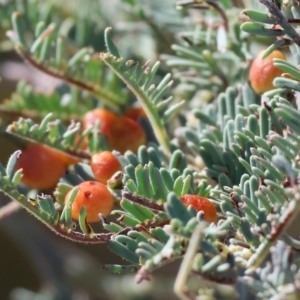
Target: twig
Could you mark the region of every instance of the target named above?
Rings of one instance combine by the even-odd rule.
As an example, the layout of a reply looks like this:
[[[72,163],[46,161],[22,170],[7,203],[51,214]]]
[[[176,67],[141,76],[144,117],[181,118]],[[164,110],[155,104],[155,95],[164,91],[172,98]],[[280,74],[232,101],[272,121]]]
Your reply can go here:
[[[129,192],[123,191],[122,196],[122,197],[142,206],[144,206],[150,208],[150,209],[164,212],[165,211],[163,205],[159,204],[158,204],[147,199],[133,194]]]
[[[205,227],[204,223],[200,223],[195,229],[190,239],[190,241],[182,262],[177,276],[175,282],[174,286],[174,290],[176,294],[180,299],[187,300],[192,299],[196,299],[196,295],[190,294],[186,286],[190,272],[191,272],[193,264],[193,260],[198,250],[200,242],[203,237],[203,230]]]
[[[21,46],[15,46],[16,50],[21,57],[27,62],[34,67],[44,73],[50,76],[54,77],[63,81],[69,84],[76,86],[81,89],[87,91],[96,97],[101,99],[114,110],[118,111],[118,106],[115,102],[113,98],[106,99],[103,95],[98,89],[91,85],[87,84],[84,82],[71,77],[67,77],[65,73],[66,72],[58,72],[57,70],[53,70],[44,66],[34,59],[28,52],[23,50]]]
[[[116,233],[102,233],[93,235],[93,237],[90,237],[80,232],[74,231],[68,231],[67,229],[63,228],[58,224],[59,225],[46,224],[49,228],[57,234],[65,238],[74,242],[82,243],[87,244],[99,244],[106,243],[113,239],[115,236],[122,235],[126,235],[129,230],[130,232],[131,228],[127,227],[121,230],[120,232]]]
[[[215,2],[207,2],[207,4],[216,10],[219,14],[223,21],[223,24],[226,31],[227,33],[229,30],[228,19],[223,9]]]
[[[208,1],[204,4],[200,4],[192,0],[193,1],[178,1],[176,5],[179,6],[185,6],[192,5],[192,8],[201,9],[201,10],[205,9],[209,9],[209,7],[211,7],[216,10],[216,11],[221,17],[223,21],[223,25],[224,25],[226,31],[228,32],[229,29],[228,22],[229,24],[228,19],[224,11],[217,3]]]
[[[20,203],[14,201],[7,204],[0,209],[0,220],[5,219],[3,218],[7,217],[16,212],[23,207],[19,204]]]
[[[279,238],[285,231],[288,227],[294,220],[300,211],[300,193],[297,191],[295,194],[295,201],[290,202],[286,210],[281,216],[277,225],[273,227],[268,237],[261,244],[258,248],[255,254],[249,260],[247,266],[249,268],[255,268],[261,265],[265,258],[268,254],[271,247],[276,243]]]
[[[299,35],[294,28],[284,16],[280,10],[272,1],[268,0],[259,0],[260,2],[268,8],[270,13],[274,16],[279,25],[285,30],[287,35],[300,47],[300,37]]]

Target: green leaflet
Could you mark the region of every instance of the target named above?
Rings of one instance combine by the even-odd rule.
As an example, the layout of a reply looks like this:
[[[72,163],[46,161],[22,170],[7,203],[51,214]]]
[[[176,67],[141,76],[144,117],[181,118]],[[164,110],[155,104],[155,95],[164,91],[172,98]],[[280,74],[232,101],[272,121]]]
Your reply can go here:
[[[147,220],[151,220],[154,216],[154,215],[148,208],[144,207],[141,206],[124,199],[124,200],[121,201],[121,205],[124,210],[129,212],[135,218],[140,222],[146,222]]]
[[[247,9],[242,12],[242,13],[249,17],[252,21],[257,22],[269,24],[274,24],[276,23],[276,19],[268,14],[254,10],[248,9]]]
[[[113,251],[115,253],[131,263],[136,265],[139,264],[139,258],[137,254],[131,250],[129,249],[124,245],[117,241],[110,241],[107,246],[109,250]]]
[[[246,22],[241,25],[241,29],[246,32],[248,33],[255,34],[262,36],[271,37],[277,37],[285,35],[284,30],[278,29],[269,29],[267,28],[263,25],[250,22]]]
[[[193,216],[188,211],[186,207],[184,205],[173,192],[168,195],[168,199],[165,205],[165,209],[169,217],[169,218],[173,219],[174,218],[180,220],[184,226]]]

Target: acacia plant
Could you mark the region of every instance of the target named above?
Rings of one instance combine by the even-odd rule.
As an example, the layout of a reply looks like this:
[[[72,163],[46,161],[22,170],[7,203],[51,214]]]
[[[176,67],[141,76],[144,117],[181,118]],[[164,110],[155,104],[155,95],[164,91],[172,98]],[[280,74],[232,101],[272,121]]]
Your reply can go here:
[[[16,167],[26,149],[12,154],[6,166],[0,166],[0,190],[60,236],[78,243],[102,244],[94,247],[106,247],[125,260],[123,265],[105,265],[106,270],[115,273],[136,272],[136,283],[151,279],[151,272],[176,260],[182,260],[174,285],[174,291],[180,299],[298,299],[300,295],[299,233],[289,230],[300,212],[299,164],[300,130],[299,94],[300,90],[300,38],[298,27],[300,20],[300,4],[296,1],[247,0],[177,1],[125,1],[117,1],[117,17],[132,25],[114,29],[115,18],[99,21],[100,16],[105,17],[106,6],[92,0],[80,13],[81,5],[75,1],[69,6],[58,1],[8,1],[1,5],[1,22],[10,40],[2,40],[2,48],[14,48],[24,61],[36,69],[61,81],[51,94],[38,93],[27,83],[19,81],[16,92],[0,106],[6,132],[17,140],[30,145],[37,143],[57,151],[57,158],[65,162],[65,175],[52,187],[55,192],[50,195],[38,191],[35,198],[26,193],[39,181],[35,178],[27,190],[19,187],[29,170],[51,177],[51,163],[42,172],[42,164],[35,166],[35,157],[29,157],[26,166]],[[111,121],[98,117],[86,125],[82,122],[84,114],[100,108],[112,114]],[[150,52],[143,40],[142,35],[152,35],[154,52]],[[91,223],[102,222],[103,231],[95,232]],[[109,154],[93,163],[92,157],[104,151]],[[94,172],[106,172],[97,184]],[[265,49],[256,60],[251,71],[252,61],[262,49]],[[138,112],[123,114],[134,107],[139,107]],[[183,200],[187,194],[194,195],[189,202]],[[94,29],[106,23],[100,34]],[[97,196],[103,190],[106,196]]]

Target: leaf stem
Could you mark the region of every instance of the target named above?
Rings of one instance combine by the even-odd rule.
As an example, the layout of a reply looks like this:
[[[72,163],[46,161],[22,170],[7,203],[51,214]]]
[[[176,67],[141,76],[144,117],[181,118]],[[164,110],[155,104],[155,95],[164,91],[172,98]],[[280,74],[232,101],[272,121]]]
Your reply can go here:
[[[133,194],[129,192],[123,191],[122,196],[123,197],[126,199],[131,201],[142,206],[148,207],[150,209],[164,212],[164,206],[156,203],[147,199],[141,197]]]
[[[275,245],[279,238],[285,231],[298,215],[300,212],[300,194],[298,190],[295,194],[295,198],[289,204],[287,208],[281,217],[277,226],[273,228],[268,238],[264,240],[258,248],[254,255],[248,260],[247,268],[256,268],[260,266],[266,257],[269,253],[271,247]]]
[[[88,84],[80,80],[76,79],[72,77],[66,76],[66,72],[45,66],[40,63],[35,59],[26,51],[24,51],[23,47],[17,44],[15,47],[19,55],[28,63],[37,69],[46,74],[61,80],[69,84],[77,87],[82,90],[84,90],[95,96],[98,99],[100,99],[113,110],[117,112],[119,109],[118,100],[113,94],[108,92],[104,92],[100,87],[100,85],[96,85]]]
[[[161,145],[166,156],[170,156],[171,147],[169,138],[162,122],[161,118],[160,118],[154,105],[151,101],[149,97],[143,89],[133,80],[123,72],[119,70],[116,65],[123,61],[122,59],[118,59],[112,55],[108,53],[100,53],[100,57],[117,75],[127,86],[133,93],[140,102],[148,117],[153,129],[155,135],[157,139]]]

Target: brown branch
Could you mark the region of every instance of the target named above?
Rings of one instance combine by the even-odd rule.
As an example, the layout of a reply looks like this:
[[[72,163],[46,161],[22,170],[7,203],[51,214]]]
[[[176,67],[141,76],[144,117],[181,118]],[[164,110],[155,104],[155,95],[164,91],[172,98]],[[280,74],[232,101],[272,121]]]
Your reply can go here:
[[[288,22],[294,24],[299,24],[300,23],[300,19],[287,19]]]
[[[138,196],[126,191],[123,191],[122,196],[123,197],[126,199],[131,201],[142,206],[148,207],[150,209],[164,212],[164,206],[155,202],[149,200],[145,198]]]
[[[273,15],[278,23],[284,30],[286,35],[288,35],[300,48],[300,37],[296,30],[292,26],[289,22],[285,17],[279,8],[270,0],[259,0],[259,2],[266,6],[271,14]]]
[[[83,90],[85,90],[92,94],[98,98],[100,97],[103,101],[104,99],[102,94],[92,85],[87,84],[81,81],[71,77],[67,77],[65,72],[61,72],[52,69],[43,65],[33,58],[28,52],[23,50],[21,46],[17,45],[16,44],[15,48],[18,54],[28,63],[37,69],[46,74],[53,77],[61,80],[71,85],[73,85]],[[115,110],[118,110],[118,104],[114,103],[111,101],[115,102],[114,100],[110,98],[111,99],[106,99],[105,103]]]
[[[228,19],[223,9],[215,2],[207,2],[207,4],[215,9],[218,14],[219,12],[220,17],[222,18],[224,27],[227,33],[229,31],[229,27],[228,23],[229,25]]]
[[[209,9],[209,7],[213,8],[220,16],[222,18],[224,27],[227,32],[229,31],[229,22],[227,17],[224,11],[217,3],[208,1],[204,4],[200,4],[192,0],[190,1],[179,1],[175,4],[178,6],[187,6],[191,5],[192,7],[192,8],[204,10],[202,9]]]
[[[202,282],[204,278],[204,280],[220,284],[231,285],[232,285],[236,282],[236,278],[234,277],[235,278],[226,277],[225,275],[222,277],[218,277],[217,274],[205,273],[201,272],[197,272],[193,270],[191,272],[192,274],[197,276]],[[230,275],[235,275],[234,272],[234,270],[232,270],[232,274]]]
[[[106,243],[113,239],[116,236],[121,235],[125,235],[132,229],[128,227],[127,227],[123,229],[117,233],[102,233],[96,234],[95,233],[93,237],[90,237],[80,232],[74,231],[69,232],[68,230],[63,228],[58,224],[55,225],[51,224],[46,224],[50,229],[60,236],[72,241],[75,242],[87,244],[99,244]]]

